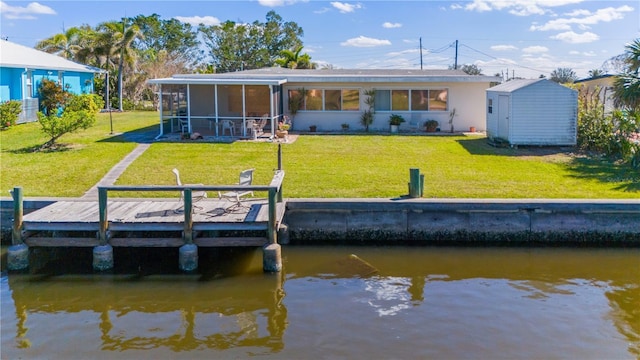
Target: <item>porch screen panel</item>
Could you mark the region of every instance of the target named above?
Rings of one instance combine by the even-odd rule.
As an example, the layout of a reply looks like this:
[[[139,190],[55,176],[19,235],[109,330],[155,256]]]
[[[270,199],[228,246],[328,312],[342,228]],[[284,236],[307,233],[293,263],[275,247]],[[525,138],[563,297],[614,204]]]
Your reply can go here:
[[[270,96],[269,87],[265,85],[246,85],[245,88],[245,96],[246,116],[253,117],[261,116],[265,114],[270,114]]]
[[[241,117],[242,113],[242,85],[225,85],[218,87],[218,97],[219,115],[227,117]]]
[[[201,117],[214,116],[215,114],[215,103],[214,99],[215,89],[213,85],[190,85],[190,96],[191,116]]]

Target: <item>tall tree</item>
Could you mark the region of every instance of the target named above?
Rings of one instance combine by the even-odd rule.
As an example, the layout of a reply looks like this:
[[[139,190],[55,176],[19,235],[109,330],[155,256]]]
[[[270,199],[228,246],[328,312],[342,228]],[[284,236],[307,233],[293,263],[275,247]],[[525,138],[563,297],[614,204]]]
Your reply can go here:
[[[125,18],[120,22],[113,21],[102,23],[98,27],[105,36],[102,37],[105,46],[105,53],[111,53],[111,56],[118,56],[118,89],[119,109],[123,111],[123,72],[125,61],[132,63],[135,56],[132,45],[135,40],[142,37],[139,27],[134,24],[127,26],[127,22]]]
[[[80,36],[81,30],[75,26],[62,33],[56,34],[51,37],[41,41],[36,44],[35,48],[40,50],[66,58],[66,59],[75,60],[76,53],[81,50],[80,44]]]
[[[589,77],[590,78],[596,78],[604,75],[605,74],[603,70],[599,69],[592,69],[591,71],[590,69],[588,73]]]
[[[550,80],[559,83],[573,83],[577,80],[577,76],[575,72],[570,68],[557,68],[551,72],[550,76]]]
[[[621,106],[633,111],[640,111],[640,39],[639,37],[625,47],[624,60],[625,67],[621,73],[617,75],[614,81],[614,100],[617,106]]]
[[[215,66],[216,72],[227,72],[259,68],[271,66],[280,56],[281,51],[287,49],[294,49],[302,45],[300,38],[304,31],[294,22],[283,22],[282,18],[271,10],[266,17],[266,23],[255,21],[249,24],[245,23],[240,24],[232,21],[227,21],[219,25],[213,26],[200,25],[199,30],[203,37],[206,46],[212,59],[211,65]]]
[[[478,65],[472,64],[465,64],[461,66],[458,66],[458,69],[462,70],[465,73],[469,75],[482,75],[482,69],[477,66]],[[450,70],[454,70],[456,69],[454,65],[449,65],[448,69]],[[497,76],[501,76],[499,73]]]
[[[304,46],[300,46],[293,50],[286,49],[281,51],[282,58],[276,59],[276,64],[280,66],[285,68],[298,69],[314,69],[318,66],[315,63],[311,62],[311,57],[306,53],[301,55],[300,53]]]
[[[197,31],[190,24],[181,22],[176,19],[164,20],[157,14],[153,14],[149,16],[139,15],[129,19],[129,22],[138,26],[142,34],[141,38],[136,39],[134,46],[140,51],[145,62],[148,59],[153,61],[158,57],[158,53],[162,51],[169,57],[173,59],[183,59],[186,64],[195,65],[201,57],[199,47],[200,43]]]

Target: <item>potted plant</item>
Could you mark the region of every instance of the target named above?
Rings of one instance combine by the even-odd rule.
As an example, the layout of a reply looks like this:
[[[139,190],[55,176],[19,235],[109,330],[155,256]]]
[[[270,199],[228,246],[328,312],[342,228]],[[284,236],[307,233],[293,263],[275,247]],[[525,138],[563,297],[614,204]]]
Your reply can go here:
[[[364,110],[360,117],[360,123],[365,127],[365,131],[368,132],[369,126],[373,123],[374,119],[375,111],[375,89],[369,89],[364,92],[365,96],[365,104],[367,104],[368,108],[367,110]]]
[[[280,122],[278,125],[278,129],[276,131],[276,137],[279,138],[284,138],[288,135],[288,131],[290,127],[290,125],[285,123]]]
[[[309,127],[311,133],[312,132],[316,132],[317,128],[317,126],[316,125],[312,125]]]
[[[425,122],[425,128],[426,132],[435,132],[438,127],[439,124],[438,121],[432,119]]]
[[[389,119],[389,123],[391,128],[391,132],[393,133],[397,133],[398,131],[398,127],[399,127],[401,123],[405,122],[405,120],[401,115],[395,114],[391,114]]]
[[[348,123],[345,123],[341,124],[341,126],[343,131],[348,131],[349,129],[349,125]]]

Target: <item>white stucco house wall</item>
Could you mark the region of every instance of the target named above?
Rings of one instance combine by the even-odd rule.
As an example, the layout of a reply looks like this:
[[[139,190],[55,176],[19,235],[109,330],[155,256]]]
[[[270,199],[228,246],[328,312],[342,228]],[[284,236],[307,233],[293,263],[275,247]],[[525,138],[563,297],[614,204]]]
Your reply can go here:
[[[577,91],[546,79],[537,79],[533,80],[513,80],[493,87],[486,90],[486,129],[488,138],[505,140],[512,145],[575,145],[577,140],[577,118],[578,96]]]
[[[450,131],[450,114],[456,109],[453,122],[454,132],[468,131],[473,126],[479,131],[484,131],[486,122],[484,117],[485,89],[502,79],[493,76],[469,75],[459,70],[404,70],[344,69],[300,70],[276,67],[219,74],[178,74],[168,78],[150,80],[149,83],[158,85],[162,100],[161,123],[161,135],[178,130],[173,120],[177,116],[188,120],[190,131],[206,132],[213,131],[220,135],[220,119],[230,119],[239,123],[246,119],[267,114],[273,127],[286,116],[292,119],[292,131],[309,131],[311,125],[319,131],[340,131],[342,124],[349,124],[350,130],[361,130],[360,119],[362,112],[368,109],[366,102],[366,91],[375,90],[375,119],[369,130],[378,131],[388,131],[390,114],[400,114],[407,120],[399,129],[421,130],[424,122],[431,119],[438,121],[441,131]],[[290,110],[289,97],[303,89],[306,94],[301,109],[293,115]],[[235,133],[245,133],[240,125]]]

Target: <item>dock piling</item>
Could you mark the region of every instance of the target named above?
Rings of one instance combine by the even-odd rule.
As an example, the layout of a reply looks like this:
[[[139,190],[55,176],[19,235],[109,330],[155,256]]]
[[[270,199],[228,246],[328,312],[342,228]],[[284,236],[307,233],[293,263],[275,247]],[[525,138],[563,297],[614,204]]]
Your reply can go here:
[[[112,246],[108,244],[104,245],[100,245],[93,248],[93,269],[97,271],[105,271],[114,268],[113,250]]]
[[[268,244],[263,247],[263,272],[281,272],[282,268],[281,246],[279,244],[275,244],[271,243],[273,244]]]
[[[198,267],[198,246],[192,243],[183,245],[179,249],[179,265],[181,271],[187,272],[195,271]]]
[[[420,174],[420,170],[417,168],[411,168],[410,171],[409,193],[409,197],[414,198],[422,197],[423,193],[424,179],[424,175]]]
[[[23,241],[22,233],[23,213],[23,191],[22,187],[15,187],[11,192],[13,199],[13,204],[14,212],[12,232],[12,245],[9,247],[7,255],[7,266],[8,270],[20,270],[27,269],[29,265],[29,248]]]

